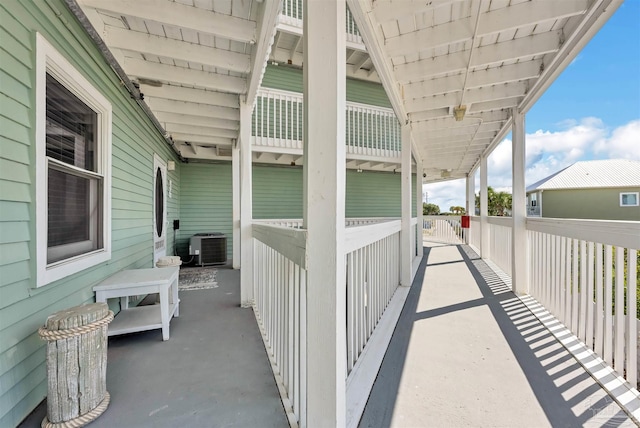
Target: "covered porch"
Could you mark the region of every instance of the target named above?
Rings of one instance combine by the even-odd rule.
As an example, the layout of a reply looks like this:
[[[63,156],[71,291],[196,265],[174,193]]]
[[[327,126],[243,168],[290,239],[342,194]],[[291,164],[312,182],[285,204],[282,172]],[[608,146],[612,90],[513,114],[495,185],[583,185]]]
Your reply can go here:
[[[512,426],[526,420],[530,426],[634,426],[634,422],[512,291],[508,280],[501,276],[468,245],[425,242],[424,254],[373,387],[362,416],[354,425],[364,427],[409,426],[476,426],[495,425]],[[159,330],[110,338],[107,386],[113,397],[109,409],[91,426],[216,426],[246,426],[283,427],[289,424],[253,315],[240,307],[239,272],[223,268],[217,271],[219,288],[181,292],[182,316],[172,321],[172,341],[162,342]],[[38,426],[47,409],[43,402],[23,423],[24,427]]]

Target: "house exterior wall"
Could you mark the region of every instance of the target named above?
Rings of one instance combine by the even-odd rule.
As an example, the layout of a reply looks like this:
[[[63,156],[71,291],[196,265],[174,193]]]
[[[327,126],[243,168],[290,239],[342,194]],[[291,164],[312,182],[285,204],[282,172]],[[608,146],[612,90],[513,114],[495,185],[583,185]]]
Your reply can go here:
[[[591,189],[579,190],[546,190],[542,192],[542,217],[559,218],[595,219],[640,221],[640,206],[630,207],[620,207],[619,196],[621,192],[640,192],[640,187],[631,188]]]
[[[149,120],[131,98],[92,42],[61,0],[39,1],[23,0],[0,3],[0,137],[0,427],[16,426],[47,394],[45,344],[37,335],[37,330],[51,313],[76,305],[94,301],[93,285],[110,275],[125,268],[151,267],[153,260],[152,210],[153,164],[154,152],[166,160],[178,160]],[[35,171],[36,147],[35,134],[36,32],[42,34],[112,105],[112,202],[111,212],[112,234],[112,253],[109,261],[36,289]],[[168,199],[168,219],[179,218],[180,180],[180,164],[176,161],[176,170],[167,173],[171,184],[171,195]],[[172,234],[168,233],[167,253],[173,252]]]
[[[380,84],[352,79],[347,78],[346,83],[346,100],[350,101],[374,106],[392,108],[391,104],[382,85]],[[265,71],[261,87],[270,88],[302,93],[303,91],[303,75],[302,71],[291,67],[268,65]]]

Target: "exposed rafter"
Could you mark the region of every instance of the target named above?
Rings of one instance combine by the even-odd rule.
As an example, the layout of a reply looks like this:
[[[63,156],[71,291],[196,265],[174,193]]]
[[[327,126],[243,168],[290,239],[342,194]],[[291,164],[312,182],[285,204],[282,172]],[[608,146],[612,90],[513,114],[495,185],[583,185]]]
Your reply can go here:
[[[168,2],[164,0],[138,0],[134,1],[124,0],[77,0],[82,6],[93,8],[118,15],[131,16],[173,26],[188,28],[200,32],[222,37],[231,40],[248,43],[255,43],[257,39],[256,32],[256,23],[252,21],[218,13],[203,9],[185,5],[175,2]]]
[[[159,98],[217,106],[235,108],[239,108],[239,95],[200,89],[196,89],[177,86],[166,85],[160,86],[153,86],[145,84],[140,84],[140,91],[146,97]]]

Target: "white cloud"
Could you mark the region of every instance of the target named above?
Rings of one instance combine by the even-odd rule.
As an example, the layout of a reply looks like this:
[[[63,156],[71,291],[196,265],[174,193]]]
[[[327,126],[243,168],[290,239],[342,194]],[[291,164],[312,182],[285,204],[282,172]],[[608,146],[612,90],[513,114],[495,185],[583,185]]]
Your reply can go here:
[[[539,130],[526,136],[526,166],[525,179],[526,185],[530,185],[580,160],[625,158],[630,159],[640,159],[640,120],[635,120],[610,131],[599,118],[588,117],[578,121],[571,119],[562,121],[559,125],[561,129],[557,131]],[[495,149],[488,159],[488,184],[497,190],[511,191],[511,140],[505,139]],[[425,185],[424,190],[429,192],[429,201],[438,204],[443,212],[453,205],[465,205],[465,179],[446,182]],[[479,186],[479,178],[476,178],[476,190]]]
[[[604,153],[607,158],[620,158],[640,160],[640,120],[635,120],[625,125],[615,129],[612,133],[610,138],[602,140],[595,145],[595,152],[599,154]]]

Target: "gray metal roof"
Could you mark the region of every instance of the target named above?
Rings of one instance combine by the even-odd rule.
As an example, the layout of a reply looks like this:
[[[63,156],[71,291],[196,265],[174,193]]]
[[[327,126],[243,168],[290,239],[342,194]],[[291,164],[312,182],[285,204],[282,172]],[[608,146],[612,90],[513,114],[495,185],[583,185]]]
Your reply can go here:
[[[563,189],[603,188],[626,187],[640,187],[640,161],[621,159],[611,159],[609,160],[601,160],[583,161],[577,162],[527,187],[527,192],[538,190]]]

